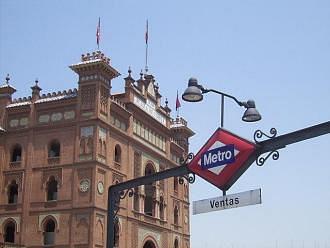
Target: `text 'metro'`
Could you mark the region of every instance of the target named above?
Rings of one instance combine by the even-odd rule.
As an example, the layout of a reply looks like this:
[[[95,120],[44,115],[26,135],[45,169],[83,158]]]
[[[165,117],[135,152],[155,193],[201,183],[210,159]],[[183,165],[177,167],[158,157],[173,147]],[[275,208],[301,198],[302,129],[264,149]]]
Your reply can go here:
[[[209,150],[202,154],[201,159],[201,166],[203,170],[209,169],[215,167],[235,162],[234,146],[233,144],[229,144],[229,145],[224,146],[210,150]]]

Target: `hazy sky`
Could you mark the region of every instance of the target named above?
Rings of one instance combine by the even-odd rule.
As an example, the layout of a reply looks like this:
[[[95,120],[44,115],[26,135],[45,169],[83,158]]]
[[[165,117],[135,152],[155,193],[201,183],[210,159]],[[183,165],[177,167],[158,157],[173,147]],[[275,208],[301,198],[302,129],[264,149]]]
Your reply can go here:
[[[282,134],[323,122],[329,121],[330,69],[330,0],[280,0],[268,1],[256,0],[152,1],[142,0],[56,1],[34,0],[28,1],[0,0],[0,76],[2,84],[8,72],[11,77],[11,83],[18,90],[14,97],[29,96],[35,79],[39,78],[39,84],[44,93],[77,87],[77,77],[67,66],[79,61],[81,54],[96,50],[96,28],[98,17],[101,16],[101,50],[111,58],[112,65],[120,71],[123,76],[113,81],[113,92],[123,91],[123,80],[130,65],[136,80],[144,64],[145,45],[144,41],[145,23],[149,18],[149,67],[159,84],[163,100],[167,97],[173,110],[177,89],[181,94],[186,87],[188,78],[195,75],[205,87],[225,91],[243,101],[253,98],[263,118],[260,122],[251,124],[240,121],[243,110],[230,100],[226,100],[225,112],[225,127],[233,132],[252,140],[255,129],[267,131],[273,126]],[[258,188],[262,188],[263,204],[241,208],[191,216],[191,247],[196,248],[265,248],[330,247],[330,163],[329,154],[330,136],[327,135],[289,146],[280,151],[280,159],[276,161],[268,160],[263,167],[252,165],[230,190],[229,194]],[[180,113],[185,117],[196,134],[190,141],[192,152],[196,152],[219,125],[220,96],[209,93],[203,102],[194,104],[181,101]],[[197,179],[190,192],[192,201],[219,196],[221,191],[201,179]]]

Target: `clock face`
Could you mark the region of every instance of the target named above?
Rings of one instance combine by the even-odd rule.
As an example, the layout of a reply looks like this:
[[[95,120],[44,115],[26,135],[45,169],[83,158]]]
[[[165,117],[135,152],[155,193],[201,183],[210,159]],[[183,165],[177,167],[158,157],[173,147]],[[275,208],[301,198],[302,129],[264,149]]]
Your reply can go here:
[[[80,182],[80,187],[79,187],[81,192],[87,192],[90,186],[90,181],[87,179],[82,179]]]
[[[103,194],[104,190],[104,187],[103,182],[99,181],[101,182],[98,182],[97,188],[99,193],[102,194]]]

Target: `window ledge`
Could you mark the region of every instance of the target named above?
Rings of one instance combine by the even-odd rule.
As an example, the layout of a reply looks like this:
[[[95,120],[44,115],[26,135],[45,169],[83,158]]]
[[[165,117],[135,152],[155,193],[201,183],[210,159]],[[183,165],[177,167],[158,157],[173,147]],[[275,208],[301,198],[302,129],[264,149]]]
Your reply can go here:
[[[18,204],[16,203],[9,203],[5,205],[5,209],[8,211],[13,210],[17,210],[18,206]]]
[[[55,165],[55,164],[59,164],[60,162],[60,157],[48,157],[48,164]]]
[[[21,166],[21,161],[13,161],[9,163],[9,166],[12,167],[17,167]]]
[[[46,201],[44,204],[45,208],[52,207],[56,207],[57,205],[57,200],[49,200],[51,201]]]
[[[121,167],[121,163],[119,162],[114,161],[114,166],[116,169],[120,169]]]
[[[0,242],[0,247],[7,248],[22,248],[26,247],[24,245],[20,245],[15,243],[7,242],[3,242],[5,243]]]

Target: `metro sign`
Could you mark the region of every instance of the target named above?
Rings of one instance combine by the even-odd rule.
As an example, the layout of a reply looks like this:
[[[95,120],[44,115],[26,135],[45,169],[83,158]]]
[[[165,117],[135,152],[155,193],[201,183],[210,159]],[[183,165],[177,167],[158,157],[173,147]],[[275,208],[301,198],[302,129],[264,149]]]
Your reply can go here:
[[[236,135],[224,129],[218,128],[196,155],[188,166],[190,170],[222,190],[228,190],[234,183],[245,171],[249,167],[251,163],[247,163],[247,161],[257,148],[255,144]]]

